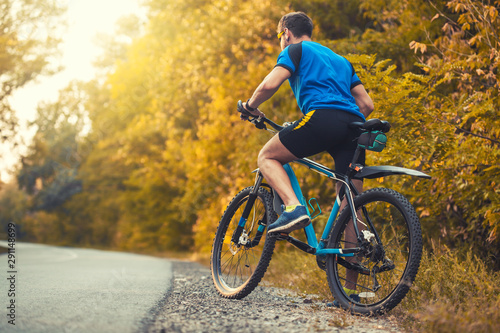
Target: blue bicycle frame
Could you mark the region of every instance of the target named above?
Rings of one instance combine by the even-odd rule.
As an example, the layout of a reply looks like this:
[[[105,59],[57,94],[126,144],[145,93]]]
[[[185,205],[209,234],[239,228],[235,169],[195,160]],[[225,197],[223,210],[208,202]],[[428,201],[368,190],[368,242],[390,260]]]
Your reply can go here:
[[[354,207],[354,196],[359,194],[352,184],[349,177],[338,173],[318,163],[306,158],[294,161],[294,162],[305,166],[314,171],[335,181],[341,181],[344,185],[344,194],[338,194],[322,235],[319,241],[318,240],[312,223],[304,228],[307,240],[307,244],[299,240],[287,235],[282,235],[281,237],[305,252],[319,256],[330,254],[340,255],[346,257],[352,257],[361,249],[357,248],[348,249],[334,248],[326,248],[328,239],[338,215],[343,196],[347,199],[348,206],[355,221],[357,221],[357,213]],[[392,166],[381,166],[365,167],[358,165],[353,171],[353,179],[370,179],[388,176],[389,175],[406,175],[427,178],[431,178],[426,174],[415,170]],[[291,182],[292,187],[301,204],[307,208],[308,214],[312,219],[308,204],[303,195],[297,178],[293,170],[289,164],[285,164],[284,168]],[[261,183],[263,178],[258,169],[254,171],[259,173],[255,187],[256,189]],[[358,238],[360,233],[356,223],[352,223]],[[379,236],[375,234],[377,241]],[[274,193],[276,197],[278,193]],[[258,230],[262,232],[265,230]]]
[[[333,207],[322,235],[319,241],[318,240],[312,223],[304,228],[308,245],[314,249],[314,251],[305,251],[317,255],[321,255],[334,254],[348,257],[349,256],[354,256],[354,253],[346,253],[341,249],[325,249],[328,237],[332,229],[340,208],[341,201],[339,196],[337,196]],[[347,185],[347,179],[341,179],[340,175],[336,174],[333,170],[328,169],[320,164],[306,158],[294,161],[335,181],[342,181]],[[302,192],[296,176],[292,168],[288,163],[284,167],[290,180],[295,193],[302,205],[306,206],[309,215],[311,218],[311,213]],[[350,190],[346,188],[346,193],[347,197],[350,197]],[[293,243],[298,242],[296,239]]]

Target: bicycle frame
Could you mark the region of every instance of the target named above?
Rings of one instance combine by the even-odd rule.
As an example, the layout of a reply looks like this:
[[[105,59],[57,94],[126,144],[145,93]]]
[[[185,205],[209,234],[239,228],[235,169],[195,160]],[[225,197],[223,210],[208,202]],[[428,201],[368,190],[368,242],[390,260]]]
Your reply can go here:
[[[319,241],[318,240],[313,225],[309,224],[304,230],[307,238],[307,244],[288,235],[278,235],[279,239],[287,240],[292,244],[303,251],[311,254],[320,255],[334,254],[342,256],[349,257],[360,251],[360,248],[345,249],[337,248],[339,249],[325,248],[328,237],[333,227],[336,218],[338,214],[343,197],[347,197],[347,203],[351,210],[352,215],[357,221],[357,215],[354,206],[353,196],[358,194],[355,188],[348,177],[340,174],[318,163],[306,158],[302,158],[293,162],[301,164],[333,180],[342,182],[345,186],[341,192],[337,197],[325,228]],[[263,177],[258,168],[256,171],[257,177],[254,185],[254,189],[250,195],[242,216],[236,229],[232,236],[232,242],[237,243],[241,235],[249,214],[254,202],[258,188],[262,185]],[[293,170],[289,164],[285,164],[284,168],[291,182],[293,190],[299,200],[307,209],[308,214],[311,218],[311,213],[303,195],[300,186]],[[257,232],[258,241],[265,229],[265,225],[259,225]],[[360,239],[359,231],[356,223],[354,223],[354,228],[358,239]]]
[[[431,177],[426,174],[419,171],[415,170],[392,166],[383,166],[363,167],[359,165],[350,168],[347,176],[336,172],[322,165],[307,158],[303,158],[292,162],[300,164],[314,171],[335,181],[339,181],[345,185],[337,195],[326,225],[318,242],[318,240],[312,223],[303,229],[306,235],[307,243],[285,234],[278,235],[278,239],[282,240],[286,240],[301,250],[307,253],[319,256],[333,254],[345,257],[351,257],[363,250],[358,247],[345,249],[339,248],[326,248],[329,236],[336,220],[344,197],[355,221],[360,221],[357,216],[358,215],[354,207],[354,197],[359,194],[354,185],[352,184],[351,179],[365,179],[384,177],[390,175],[406,175],[430,179]],[[293,189],[301,204],[306,207],[309,217],[311,217],[311,213],[308,205],[303,195],[297,178],[292,168],[289,164],[284,164],[284,168],[290,180]],[[373,235],[378,243],[380,243],[380,238],[373,226],[371,220],[368,215],[366,209],[363,208],[363,212],[366,222],[373,232]],[[247,218],[244,211],[244,215],[240,220],[240,224],[234,234],[232,239],[235,243],[240,236]],[[260,169],[256,169],[257,175],[253,193],[262,183],[263,177],[259,170]],[[364,236],[361,236],[357,223],[353,223],[354,228],[358,241],[362,241]],[[257,234],[258,242],[265,229],[265,225],[260,225]],[[247,206],[253,205],[253,197],[250,197]],[[352,162],[355,162],[359,153],[359,147]]]
[[[284,238],[300,249],[311,254],[320,255],[334,254],[347,257],[354,256],[358,249],[329,249],[325,248],[327,244],[328,238],[338,214],[342,200],[341,196],[337,195],[326,225],[319,240],[317,238],[315,230],[312,223],[304,228],[307,240],[307,244],[288,236]],[[345,196],[347,199],[347,203],[356,219],[356,213],[354,209],[354,205],[352,192],[356,191],[354,187],[346,176],[339,174],[332,170],[318,163],[306,158],[302,158],[293,162],[303,165],[316,172],[333,180],[342,182],[345,186]],[[306,206],[309,215],[311,218],[311,213],[302,192],[296,176],[292,168],[289,164],[285,164],[284,168],[291,182],[294,191],[301,204]],[[357,236],[359,236],[359,231],[355,223],[355,228]],[[356,196],[358,193],[354,193]]]

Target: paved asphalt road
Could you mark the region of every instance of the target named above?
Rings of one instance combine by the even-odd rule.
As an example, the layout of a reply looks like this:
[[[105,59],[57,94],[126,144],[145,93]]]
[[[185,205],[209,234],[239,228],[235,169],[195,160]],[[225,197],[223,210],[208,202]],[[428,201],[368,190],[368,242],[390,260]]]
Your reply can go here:
[[[24,243],[15,243],[15,273],[11,273],[6,254],[0,254],[0,323],[0,332],[130,332],[145,331],[153,323],[165,296],[172,286],[172,266],[170,261],[163,259],[126,253],[57,247]],[[12,311],[12,299],[15,306],[15,326],[9,323],[9,315]],[[6,246],[6,241],[0,241],[0,246]]]

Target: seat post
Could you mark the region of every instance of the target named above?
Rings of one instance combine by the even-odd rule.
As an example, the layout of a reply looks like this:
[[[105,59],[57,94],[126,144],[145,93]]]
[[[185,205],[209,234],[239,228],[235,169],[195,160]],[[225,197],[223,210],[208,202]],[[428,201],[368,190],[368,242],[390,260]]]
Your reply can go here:
[[[356,169],[357,163],[357,161],[361,153],[364,148],[362,148],[358,146],[356,150],[351,163],[349,166],[349,170],[347,175],[349,179],[351,178],[353,174]]]

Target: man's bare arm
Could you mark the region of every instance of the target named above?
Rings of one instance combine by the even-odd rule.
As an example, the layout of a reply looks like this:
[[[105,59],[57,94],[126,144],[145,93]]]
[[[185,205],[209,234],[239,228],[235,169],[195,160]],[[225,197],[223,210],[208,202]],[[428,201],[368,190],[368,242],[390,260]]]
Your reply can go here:
[[[249,106],[253,108],[257,108],[261,104],[273,96],[279,88],[283,82],[291,76],[291,73],[286,69],[280,66],[276,66],[265,78],[257,88],[253,94],[249,101]]]
[[[361,84],[360,84],[351,89],[351,93],[355,99],[356,104],[359,108],[361,113],[367,118],[371,113],[374,109],[374,105],[372,100],[366,91],[363,85]]]

